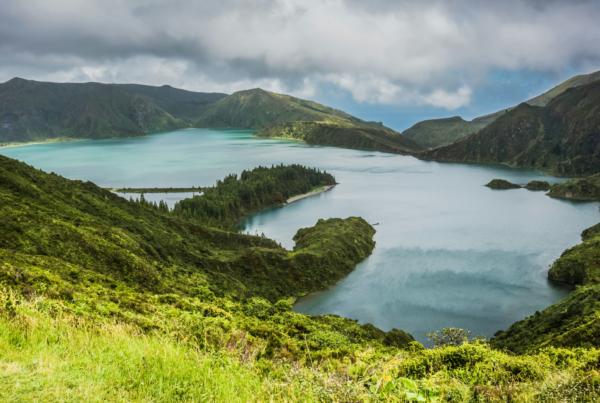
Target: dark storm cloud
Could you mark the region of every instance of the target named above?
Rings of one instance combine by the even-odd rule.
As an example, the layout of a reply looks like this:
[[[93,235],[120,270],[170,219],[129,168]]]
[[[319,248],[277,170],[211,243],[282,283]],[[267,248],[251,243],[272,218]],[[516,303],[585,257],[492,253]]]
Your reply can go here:
[[[469,103],[472,89],[484,80],[488,72],[495,69],[536,71],[551,75],[574,66],[594,66],[600,61],[600,29],[597,22],[600,17],[600,2],[581,0],[507,0],[502,2],[465,0],[438,1],[354,0],[257,0],[253,1],[137,0],[118,1],[32,0],[28,1],[4,0],[0,17],[0,79],[30,73],[32,78],[53,80],[142,81],[151,84],[170,84],[198,90],[231,91],[257,85],[280,91],[293,90],[300,95],[309,95],[324,83],[352,93],[356,100],[377,103],[424,103],[453,109]]]

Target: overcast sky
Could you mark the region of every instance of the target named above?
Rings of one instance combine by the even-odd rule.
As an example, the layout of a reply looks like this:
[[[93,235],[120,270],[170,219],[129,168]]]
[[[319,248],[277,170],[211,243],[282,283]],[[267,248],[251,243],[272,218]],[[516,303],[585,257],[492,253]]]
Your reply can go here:
[[[16,76],[29,79],[63,82],[84,82],[88,81],[169,85],[194,91],[231,93],[239,90],[258,87],[318,101],[370,120],[382,120],[389,126],[401,131],[421,119],[458,115],[471,118],[509,106],[539,94],[575,74],[600,70],[600,1],[596,0],[451,0],[447,1],[357,0],[254,0],[250,1],[234,0],[2,0],[0,7],[0,82]]]

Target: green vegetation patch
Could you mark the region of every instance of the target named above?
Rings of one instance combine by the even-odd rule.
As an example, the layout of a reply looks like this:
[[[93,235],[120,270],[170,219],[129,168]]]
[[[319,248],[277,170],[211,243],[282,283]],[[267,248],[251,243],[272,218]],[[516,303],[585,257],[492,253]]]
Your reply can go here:
[[[540,191],[538,190],[546,191],[550,190],[551,186],[550,185],[547,181],[539,181],[535,180],[530,182],[525,186],[526,189],[534,191]]]
[[[564,251],[561,256],[551,267],[548,274],[550,279],[565,282],[572,284],[592,284],[600,282],[600,223],[589,228],[582,233],[582,243]]]
[[[596,174],[585,178],[573,179],[563,183],[554,184],[550,189],[548,196],[560,198],[564,198],[578,200],[584,200],[595,201],[600,200],[600,174]]]
[[[484,186],[494,189],[514,189],[521,188],[521,186],[507,181],[502,179],[494,179],[487,184]]]

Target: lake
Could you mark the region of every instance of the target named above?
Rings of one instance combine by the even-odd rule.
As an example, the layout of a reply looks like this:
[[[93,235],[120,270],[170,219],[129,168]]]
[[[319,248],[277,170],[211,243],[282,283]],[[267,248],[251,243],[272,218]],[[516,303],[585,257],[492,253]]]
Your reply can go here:
[[[502,178],[522,185],[532,180],[565,181],[538,172],[495,166],[425,162],[406,156],[307,145],[296,141],[251,138],[253,131],[193,129],[152,135],[148,137],[46,144],[0,149],[0,154],[21,160],[35,167],[73,179],[89,180],[103,187],[177,187],[208,186],[229,174],[262,165],[299,163],[331,172],[340,184],[331,190],[296,202],[284,207],[266,210],[244,220],[240,225],[240,231],[267,235],[291,249],[294,244],[292,238],[299,228],[314,225],[319,218],[360,216],[376,226],[376,247],[372,255],[358,266],[354,272],[327,290],[300,298],[294,306],[296,312],[312,314],[335,314],[372,324],[386,331],[394,327],[411,333],[416,339],[429,345],[424,333],[448,327],[460,327],[490,337],[497,331],[564,298],[571,288],[547,281],[547,269],[565,249],[581,242],[579,233],[599,221],[598,203],[582,203],[548,198],[544,193],[524,190],[493,190],[482,186],[494,178]],[[170,204],[183,195],[157,194],[151,200],[169,199]]]

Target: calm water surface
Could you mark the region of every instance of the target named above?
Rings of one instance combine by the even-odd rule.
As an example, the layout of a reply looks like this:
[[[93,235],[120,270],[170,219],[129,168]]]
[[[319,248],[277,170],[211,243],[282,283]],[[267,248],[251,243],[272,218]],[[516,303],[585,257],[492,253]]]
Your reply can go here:
[[[395,327],[410,332],[418,341],[427,341],[423,333],[447,327],[462,327],[487,336],[564,298],[569,292],[568,287],[548,282],[546,276],[549,265],[567,248],[579,243],[581,230],[599,222],[598,203],[578,203],[548,198],[544,193],[524,190],[492,190],[482,186],[493,178],[503,178],[522,185],[534,179],[555,182],[565,180],[545,176],[539,172],[511,169],[505,167],[425,162],[404,156],[306,145],[295,141],[254,139],[251,131],[186,130],[140,138],[47,144],[0,150],[2,154],[22,160],[35,167],[73,179],[90,180],[104,187],[185,187],[210,185],[224,176],[261,165],[298,163],[321,168],[335,175],[340,185],[330,191],[278,208],[267,210],[248,218],[240,226],[241,231],[264,233],[289,248],[293,247],[293,236],[299,228],[314,225],[319,218],[361,216],[371,223],[377,223],[376,246],[372,256],[359,265],[354,272],[328,290],[301,298],[294,306],[295,311],[312,314],[335,314],[371,323],[385,330]],[[162,194],[155,199],[174,198],[179,196]]]

